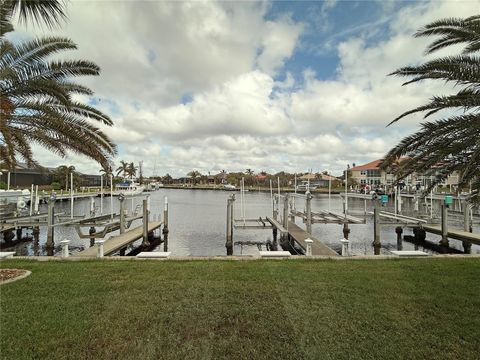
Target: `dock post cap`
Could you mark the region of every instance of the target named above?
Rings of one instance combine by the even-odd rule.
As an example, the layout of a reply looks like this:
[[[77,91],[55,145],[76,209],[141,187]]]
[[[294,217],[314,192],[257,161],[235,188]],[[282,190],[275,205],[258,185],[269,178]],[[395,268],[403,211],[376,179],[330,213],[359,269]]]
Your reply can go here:
[[[342,242],[341,256],[348,256],[350,255],[349,246],[349,240],[344,238],[339,240]]]
[[[97,257],[99,258],[103,258],[104,256],[104,244],[105,240],[96,240],[95,243],[97,246]]]
[[[63,239],[65,240],[60,241],[60,243],[62,247],[62,257],[69,257],[69,250],[68,246],[70,242],[71,241],[67,239]]]

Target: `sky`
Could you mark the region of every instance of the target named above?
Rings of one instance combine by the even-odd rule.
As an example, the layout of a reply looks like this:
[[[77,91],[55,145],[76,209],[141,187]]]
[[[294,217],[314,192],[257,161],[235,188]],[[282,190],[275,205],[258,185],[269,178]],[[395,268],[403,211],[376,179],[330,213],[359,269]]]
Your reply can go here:
[[[78,50],[63,54],[62,58],[89,59],[101,67],[101,76],[77,79],[95,91],[94,96],[80,99],[107,113],[113,119],[114,127],[101,127],[118,146],[118,154],[114,160],[116,168],[121,160],[137,163],[143,161],[144,176],[183,176],[194,169],[206,175],[224,171],[287,172],[328,171],[338,176],[350,164],[362,164],[380,158],[403,137],[416,130],[422,120],[422,115],[410,116],[389,127],[388,123],[402,113],[426,102],[432,95],[449,94],[453,88],[441,82],[428,81],[403,87],[404,79],[387,75],[403,66],[418,64],[434,56],[424,56],[425,47],[433,39],[413,38],[415,31],[432,21],[448,17],[467,17],[480,12],[479,1],[279,1],[71,1],[67,4],[68,20],[54,31],[19,25],[10,36],[15,40],[54,34],[68,37],[78,44]],[[35,156],[45,166],[73,165],[81,172],[98,174],[100,166],[87,158],[73,154],[63,159],[35,146]],[[454,48],[442,51],[437,56],[459,51]]]

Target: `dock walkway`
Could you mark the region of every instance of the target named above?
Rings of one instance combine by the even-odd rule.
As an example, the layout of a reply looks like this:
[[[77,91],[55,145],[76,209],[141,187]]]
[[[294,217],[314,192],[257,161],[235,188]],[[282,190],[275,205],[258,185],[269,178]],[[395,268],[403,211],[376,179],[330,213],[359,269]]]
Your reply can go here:
[[[104,246],[104,256],[110,255],[120,250],[138,239],[142,238],[143,234],[143,225],[135,228],[120,235],[112,237],[105,241]],[[97,257],[97,250],[96,246],[84,250],[76,254],[75,256],[84,257]],[[149,233],[160,227],[163,223],[159,221],[150,222],[148,226],[148,233]]]
[[[306,239],[310,238],[314,242],[311,244],[312,250],[312,255],[323,256],[338,256],[338,253],[308,233],[293,222],[289,221],[288,226],[288,233],[305,251],[307,247]]]
[[[453,239],[469,242],[473,244],[480,245],[480,234],[476,233],[465,232],[465,231],[458,229],[448,229],[447,237]],[[427,232],[433,233],[438,235],[442,235],[442,231],[441,226],[429,225],[422,225],[421,227]]]

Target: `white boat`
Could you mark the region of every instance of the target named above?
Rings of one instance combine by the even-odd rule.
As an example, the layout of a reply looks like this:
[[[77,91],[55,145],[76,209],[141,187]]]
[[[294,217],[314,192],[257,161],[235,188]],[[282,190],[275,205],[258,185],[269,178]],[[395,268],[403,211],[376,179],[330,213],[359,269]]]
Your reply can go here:
[[[15,213],[19,213],[26,209],[27,202],[30,200],[30,190],[0,190],[0,213],[1,217],[11,216]]]
[[[224,184],[226,185],[223,185],[224,190],[231,191],[237,190],[235,189],[237,188],[233,185],[229,184]]]
[[[297,185],[296,190],[299,191],[313,190],[317,188],[317,186],[313,185],[308,186],[308,184],[299,184],[301,185]]]
[[[118,195],[122,194],[126,196],[133,196],[140,195],[145,190],[145,186],[139,184],[134,182],[125,181],[121,183],[120,183],[115,186],[115,190],[112,195]]]
[[[148,183],[146,186],[145,191],[154,191],[159,190],[159,189],[164,187],[163,183],[154,181],[156,182],[154,182]]]

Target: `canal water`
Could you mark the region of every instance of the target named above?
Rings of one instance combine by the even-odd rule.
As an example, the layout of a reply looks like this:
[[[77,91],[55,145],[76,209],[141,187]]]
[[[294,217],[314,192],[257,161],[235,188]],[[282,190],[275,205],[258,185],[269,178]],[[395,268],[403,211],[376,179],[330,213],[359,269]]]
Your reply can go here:
[[[151,220],[163,216],[164,196],[168,197],[169,207],[169,250],[176,256],[226,256],[226,214],[227,198],[233,193],[225,191],[180,189],[161,189],[149,194],[151,202]],[[350,224],[351,254],[356,255],[373,255],[373,225],[371,215],[365,224]],[[271,193],[251,191],[245,193],[245,218],[258,218],[272,215]],[[340,253],[341,244],[339,240],[343,238],[342,225],[334,224],[313,224],[313,235]],[[90,245],[90,239],[80,239],[73,227],[56,227],[55,232],[55,254],[60,255],[59,241],[66,239],[71,240],[70,251],[72,255]],[[43,226],[38,241],[25,241],[2,251],[16,251],[17,255],[45,255],[46,230]],[[330,207],[332,211],[343,212],[343,199],[338,195],[332,195],[330,201],[327,194],[314,194],[312,201],[312,211],[326,210]],[[272,240],[272,230],[246,230],[234,229],[234,242],[263,241]],[[388,254],[397,248],[395,225],[383,226],[381,232],[382,254]],[[372,210],[372,201],[359,199],[349,199],[348,206],[351,214],[363,214],[366,204],[368,212]],[[257,245],[238,245],[234,247],[234,255],[252,255],[258,253]],[[89,214],[90,199],[75,200],[74,215]],[[129,212],[136,208],[141,212],[142,197],[126,200]],[[55,203],[55,213],[70,212],[69,200]],[[236,199],[234,211],[236,220],[241,218],[241,205],[239,192],[235,192]],[[103,200],[103,214],[111,213],[110,198],[106,196]],[[296,199],[296,209],[304,212],[304,200]],[[403,250],[415,250],[414,244],[403,241]],[[427,239],[437,243],[441,237],[427,233]],[[462,250],[462,242],[450,240],[452,247]],[[113,210],[119,213],[119,199],[113,198]],[[460,218],[456,220],[452,216],[451,224],[461,227]],[[95,198],[98,216],[100,210],[100,198]],[[480,253],[480,247],[473,245],[471,253]],[[412,235],[411,229],[404,228],[404,235]],[[47,205],[41,205],[40,211],[45,214]],[[301,220],[297,218],[295,223],[304,228]],[[142,222],[136,221],[131,227],[139,226]],[[84,233],[88,233],[88,228],[83,228]],[[118,234],[118,232],[112,232],[109,236]],[[421,247],[418,250],[430,251]],[[474,231],[479,231],[477,226]],[[140,241],[133,245],[138,245]]]

